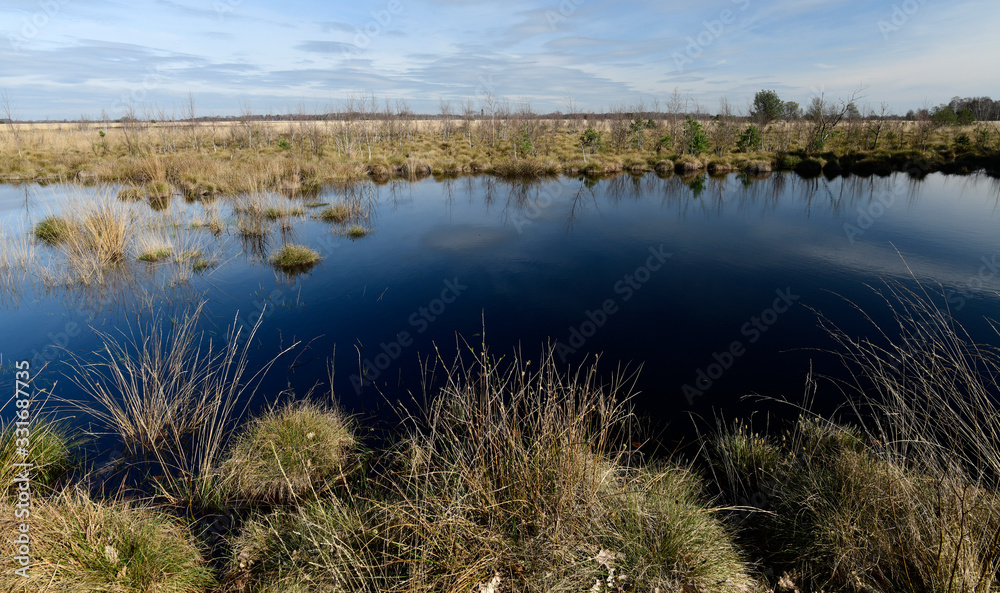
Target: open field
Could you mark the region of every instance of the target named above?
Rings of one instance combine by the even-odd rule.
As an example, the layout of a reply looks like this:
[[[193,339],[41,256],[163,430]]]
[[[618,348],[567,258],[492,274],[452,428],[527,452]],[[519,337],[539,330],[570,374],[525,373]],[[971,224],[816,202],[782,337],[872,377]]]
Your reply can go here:
[[[992,121],[963,126],[940,125],[930,121],[852,119],[826,129],[808,120],[774,122],[759,129],[742,118],[683,119],[662,114],[647,114],[637,119],[629,112],[583,119],[499,118],[412,119],[392,116],[300,121],[266,121],[262,118],[219,122],[121,122],[62,124],[7,124],[0,135],[0,180],[9,182],[50,181],[114,182],[142,186],[153,183],[169,184],[186,195],[231,194],[265,190],[308,191],[326,183],[362,180],[489,173],[506,177],[534,177],[563,174],[611,175],[623,172],[745,172],[755,174],[775,170],[795,170],[806,175],[853,173],[867,175],[902,169],[922,174],[938,170],[961,173],[975,170],[1000,171],[1000,124]]]

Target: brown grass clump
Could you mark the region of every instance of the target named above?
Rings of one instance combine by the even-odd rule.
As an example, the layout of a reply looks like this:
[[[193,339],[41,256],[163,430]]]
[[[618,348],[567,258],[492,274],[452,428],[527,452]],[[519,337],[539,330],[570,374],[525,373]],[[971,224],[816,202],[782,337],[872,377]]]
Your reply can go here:
[[[861,426],[853,428],[805,415],[781,438],[752,435],[741,428],[717,435],[709,447],[717,481],[732,503],[759,505],[760,511],[741,517],[744,546],[760,561],[806,591],[993,591],[1000,576],[1000,419],[995,378],[1000,372],[1000,355],[995,349],[973,345],[962,331],[934,305],[929,293],[891,284],[883,296],[893,306],[898,326],[894,331],[876,329],[882,340],[854,339],[823,319],[824,324],[840,345],[844,363],[854,372],[853,405]]]
[[[524,361],[502,366],[484,354],[470,362],[457,358],[421,417],[414,418],[400,458],[399,501],[388,504],[390,538],[408,568],[403,587],[412,590],[469,591],[489,587],[521,591],[587,590],[599,584],[648,590],[750,591],[754,584],[721,523],[704,507],[699,483],[688,471],[675,467],[629,469],[616,441],[627,436],[631,416],[617,394],[622,384],[600,385],[591,367],[560,373],[550,353],[537,368]]]

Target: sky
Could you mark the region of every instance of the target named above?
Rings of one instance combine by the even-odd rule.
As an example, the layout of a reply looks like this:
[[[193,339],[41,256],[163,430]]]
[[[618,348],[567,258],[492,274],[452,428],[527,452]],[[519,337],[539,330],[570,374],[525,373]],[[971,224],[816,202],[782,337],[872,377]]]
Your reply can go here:
[[[703,0],[699,2],[563,0],[382,0],[353,2],[233,0],[0,0],[0,85],[18,119],[65,119],[119,117],[130,104],[139,113],[182,118],[192,96],[197,116],[238,114],[245,109],[268,114],[321,113],[339,109],[348,98],[373,94],[380,100],[404,100],[415,113],[438,113],[443,99],[455,108],[469,99],[479,108],[485,93],[530,104],[535,112],[604,111],[616,105],[664,105],[676,89],[705,112],[716,113],[723,97],[744,114],[755,92],[767,88],[804,106],[818,93],[836,100],[862,88],[860,103],[877,109],[884,102],[896,113],[947,102],[954,96],[1000,96],[1000,3],[993,0]]]

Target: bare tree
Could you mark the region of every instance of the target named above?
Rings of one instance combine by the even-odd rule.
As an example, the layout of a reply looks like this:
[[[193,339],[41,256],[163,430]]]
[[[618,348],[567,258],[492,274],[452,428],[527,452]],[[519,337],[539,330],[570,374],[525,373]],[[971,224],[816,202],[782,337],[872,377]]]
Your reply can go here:
[[[20,130],[15,122],[17,115],[15,112],[8,94],[5,89],[0,97],[0,113],[2,113],[6,121],[6,125],[14,140],[19,159],[22,157],[21,144],[22,146],[22,139]]]
[[[195,100],[192,92],[189,91],[188,96],[188,100],[185,106],[185,110],[184,115],[188,122],[188,127],[192,137],[192,147],[196,152],[200,151],[200,147],[198,135],[198,124],[196,120]]]
[[[709,134],[711,142],[717,155],[720,155],[729,150],[734,144],[738,134],[737,125],[732,107],[727,97],[723,96],[720,100],[719,112],[713,126],[711,126]]]
[[[807,113],[807,118],[813,122],[809,151],[822,150],[826,147],[826,143],[835,129],[842,121],[856,110],[855,103],[861,96],[866,87],[859,87],[851,91],[848,99],[834,103],[826,99],[824,93],[814,97]]]
[[[243,127],[247,141],[247,147],[251,149],[253,148],[254,116],[252,108],[248,100],[240,100],[240,122]]]
[[[577,133],[581,131],[581,124],[579,111],[579,107],[568,91],[564,99],[564,103],[566,107],[566,114],[573,131]]]
[[[473,139],[475,119],[475,107],[473,102],[471,99],[467,99],[463,105],[463,134],[467,139],[470,148],[473,148],[474,139]]]
[[[495,148],[497,139],[496,121],[497,113],[498,99],[494,93],[489,89],[484,89],[483,94],[483,99],[484,109],[489,112],[490,122],[490,129],[491,133],[490,138],[490,146]]]
[[[670,125],[672,142],[676,143],[678,137],[680,121],[682,116],[687,110],[688,98],[680,92],[676,86],[669,98],[667,105],[667,109]]]
[[[442,137],[443,142],[448,142],[453,122],[452,121],[452,110],[450,102],[444,99],[440,99],[440,114]]]
[[[126,152],[132,155],[138,155],[142,153],[141,138],[145,129],[145,125],[142,119],[138,116],[133,103],[129,102],[123,107],[122,114],[120,121],[124,144]]]
[[[879,142],[882,137],[887,125],[888,120],[891,115],[889,107],[887,103],[882,103],[879,112],[875,112],[874,110],[870,110],[867,118],[866,135],[870,142],[868,149],[877,151]]]

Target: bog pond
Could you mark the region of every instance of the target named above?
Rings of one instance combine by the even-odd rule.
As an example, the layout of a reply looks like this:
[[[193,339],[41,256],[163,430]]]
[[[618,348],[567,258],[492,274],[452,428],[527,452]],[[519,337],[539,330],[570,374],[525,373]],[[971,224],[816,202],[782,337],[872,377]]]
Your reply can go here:
[[[32,224],[72,202],[116,195],[119,187],[0,186],[0,218],[7,250],[30,249],[23,271],[4,271],[0,339],[5,385],[12,381],[13,361],[32,359],[39,386],[52,386],[60,397],[72,397],[73,384],[64,376],[70,351],[83,359],[101,347],[101,335],[129,334],[159,314],[167,325],[204,300],[200,327],[219,340],[234,321],[247,331],[259,322],[250,352],[260,365],[291,346],[264,378],[255,407],[327,381],[332,363],[335,395],[345,409],[362,415],[383,413],[388,403],[419,398],[427,357],[451,358],[457,349],[488,346],[493,355],[535,358],[549,345],[568,367],[600,354],[603,372],[638,368],[636,410],[664,425],[688,432],[691,413],[703,418],[745,416],[770,404],[742,398],[751,393],[800,402],[808,372],[837,379],[845,372],[817,320],[820,312],[852,337],[878,337],[872,321],[892,333],[890,309],[876,291],[890,281],[930,292],[941,310],[986,343],[999,342],[987,320],[1000,316],[1000,181],[984,176],[802,178],[791,173],[763,179],[643,176],[593,180],[564,178],[525,183],[478,177],[325,188],[313,196],[267,196],[268,203],[289,205],[288,213],[268,217],[252,240],[238,232],[239,206],[229,198],[189,201],[178,195],[151,208],[146,200],[123,205],[155,226],[174,254],[156,262],[130,261],[100,280],[80,281],[59,271],[58,249],[29,236]],[[268,259],[284,244],[308,245],[324,258],[316,266],[290,275],[273,268]],[[353,230],[317,217],[325,206],[347,200],[364,211]],[[816,405],[831,408],[841,402],[838,390],[821,384]]]

